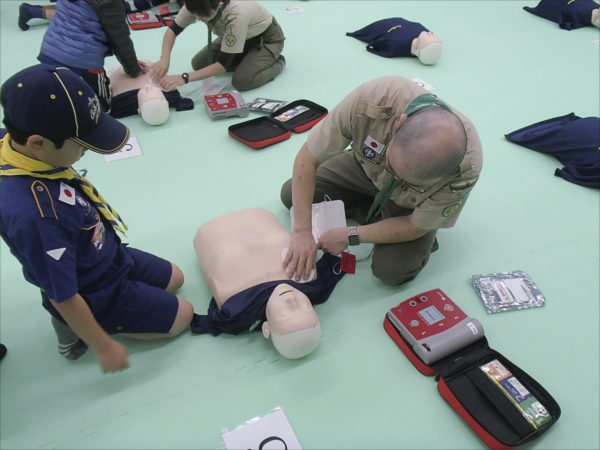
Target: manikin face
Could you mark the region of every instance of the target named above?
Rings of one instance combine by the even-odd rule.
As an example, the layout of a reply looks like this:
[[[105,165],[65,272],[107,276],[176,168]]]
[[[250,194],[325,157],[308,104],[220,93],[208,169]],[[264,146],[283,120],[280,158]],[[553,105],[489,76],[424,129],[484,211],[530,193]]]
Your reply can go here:
[[[435,63],[440,59],[442,50],[442,44],[440,39],[431,32],[424,31],[417,37],[415,48],[413,52],[423,64],[430,65]]]
[[[167,121],[169,114],[169,105],[161,89],[147,83],[138,92],[138,99],[139,111],[144,121],[151,125],[160,125]]]
[[[296,359],[307,355],[313,351],[319,344],[321,332],[319,320],[308,298],[301,292],[287,284],[280,284],[273,292],[267,304],[266,314],[267,320],[262,327],[263,335],[267,338],[271,337],[274,345],[278,352],[283,356],[290,359]]]
[[[271,332],[283,335],[307,328],[315,326],[319,321],[311,303],[307,296],[298,290],[288,284],[282,283],[275,288],[268,302],[266,311],[268,327]]]

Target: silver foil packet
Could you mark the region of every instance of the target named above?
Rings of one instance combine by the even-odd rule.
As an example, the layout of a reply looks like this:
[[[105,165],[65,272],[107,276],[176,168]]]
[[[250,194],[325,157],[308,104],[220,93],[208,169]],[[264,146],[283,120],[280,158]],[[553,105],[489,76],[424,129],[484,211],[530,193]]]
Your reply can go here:
[[[470,276],[475,292],[480,296],[484,303],[488,313],[494,313],[513,310],[541,307],[545,304],[545,297],[527,273],[522,271],[507,272],[476,275]]]

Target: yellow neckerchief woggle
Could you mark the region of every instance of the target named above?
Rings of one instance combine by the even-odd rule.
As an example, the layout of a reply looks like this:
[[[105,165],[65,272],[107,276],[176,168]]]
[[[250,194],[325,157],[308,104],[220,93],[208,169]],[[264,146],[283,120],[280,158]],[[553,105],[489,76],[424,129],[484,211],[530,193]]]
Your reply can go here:
[[[87,178],[80,175],[71,167],[66,168],[62,167],[55,167],[40,161],[32,159],[12,149],[10,145],[10,136],[7,134],[0,142],[0,176],[27,176],[35,178],[55,180],[59,179],[70,180],[77,180],[83,191],[106,220],[108,220],[114,229],[126,236],[125,231],[128,227],[117,212],[108,203]],[[123,226],[119,226],[119,221]]]
[[[211,65],[213,63],[212,58],[212,29],[217,21],[221,18],[224,8],[227,6],[228,2],[224,2],[219,9],[216,14],[211,20],[207,22],[208,34],[208,38],[207,47],[208,51],[207,56],[207,65]]]
[[[373,223],[381,217],[382,211],[389,200],[393,191],[397,188],[400,183],[394,176],[390,176],[375,198],[365,220],[365,224]],[[427,93],[429,94],[422,94],[409,103],[404,113],[409,117],[416,112],[429,107],[440,107],[450,112],[452,112],[449,106],[440,100],[435,95]]]

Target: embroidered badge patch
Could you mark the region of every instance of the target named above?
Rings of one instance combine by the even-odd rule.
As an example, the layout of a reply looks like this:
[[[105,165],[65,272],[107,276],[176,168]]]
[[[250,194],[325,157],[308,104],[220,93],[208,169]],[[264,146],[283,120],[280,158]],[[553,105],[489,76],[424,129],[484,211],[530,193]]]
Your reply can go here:
[[[363,154],[365,158],[370,159],[375,158],[373,157],[377,154],[376,153],[372,148],[366,147],[363,150]]]
[[[442,214],[444,217],[448,217],[449,216],[457,210],[460,205],[459,203],[455,203],[447,207],[443,210]]]
[[[81,197],[80,196],[76,196],[76,201],[83,207],[87,207],[87,202]]]
[[[236,41],[235,35],[229,34],[225,37],[225,42],[227,46],[231,47],[235,45]]]
[[[95,228],[93,234],[92,240],[91,241],[93,245],[98,252],[103,248],[105,241],[105,229],[104,224],[100,222]]]

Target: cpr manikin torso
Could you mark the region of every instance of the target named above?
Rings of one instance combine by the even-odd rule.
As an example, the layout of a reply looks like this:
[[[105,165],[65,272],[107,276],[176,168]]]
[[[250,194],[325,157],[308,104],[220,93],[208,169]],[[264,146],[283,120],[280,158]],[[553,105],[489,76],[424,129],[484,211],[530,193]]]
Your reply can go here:
[[[321,333],[319,319],[308,298],[302,292],[287,284],[280,284],[275,288],[268,302],[266,311],[267,321],[262,324],[263,335],[268,339],[270,337],[277,351],[283,356],[290,359],[296,359],[310,354],[319,344]]]
[[[282,264],[282,257],[291,240],[291,236],[271,212],[261,208],[251,208],[227,214],[216,218],[201,226],[197,232],[193,242],[197,256],[209,288],[219,309],[231,297],[254,286],[264,283],[281,281],[269,298],[266,311],[269,333],[263,329],[265,336],[271,335],[275,347],[284,356],[290,358],[298,358],[306,355],[315,349],[320,339],[320,327],[317,316],[309,299],[301,292],[285,283],[289,278]],[[314,271],[307,281],[313,281]]]
[[[219,308],[232,296],[248,288],[262,283],[288,279],[287,271],[282,266],[282,254],[289,245],[292,237],[271,212],[261,208],[252,208],[234,212],[215,218],[200,227],[194,239],[194,247],[208,286],[212,293]]]
[[[442,52],[442,44],[440,39],[430,31],[424,31],[419,34],[419,36],[412,41],[411,49],[411,53],[419,58],[419,59],[423,64],[430,65],[435,64],[440,59]]]
[[[109,77],[111,90],[114,97],[126,92],[137,90],[139,112],[145,122],[151,125],[160,125],[166,122],[169,117],[169,105],[161,89],[149,81],[149,72],[142,74],[135,78],[129,77],[120,65],[117,69],[113,70]],[[153,64],[148,61],[144,61],[150,66]]]

